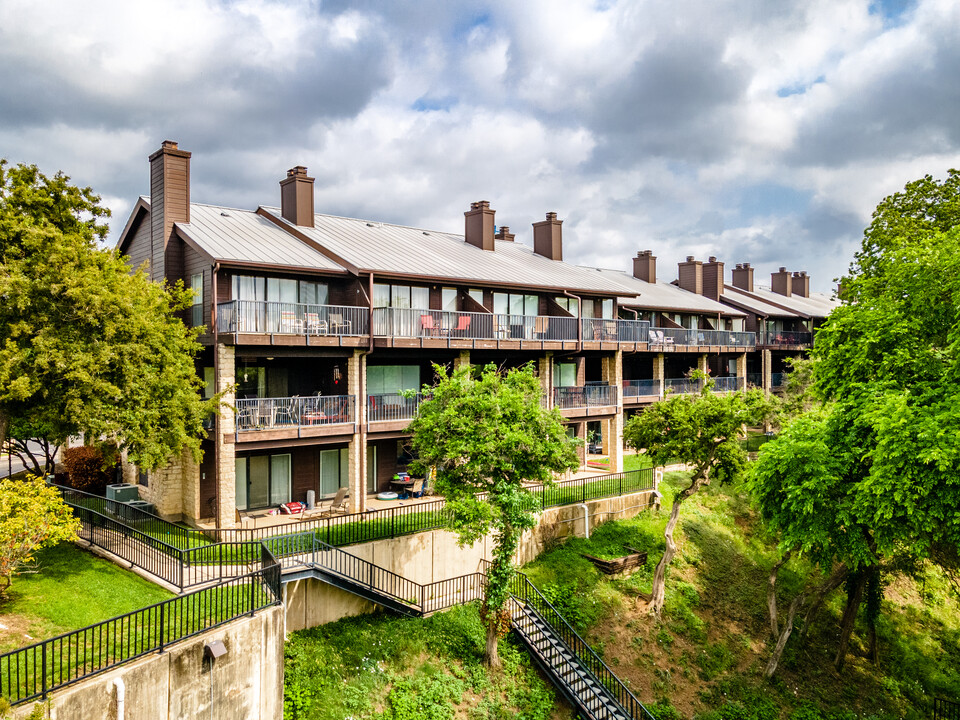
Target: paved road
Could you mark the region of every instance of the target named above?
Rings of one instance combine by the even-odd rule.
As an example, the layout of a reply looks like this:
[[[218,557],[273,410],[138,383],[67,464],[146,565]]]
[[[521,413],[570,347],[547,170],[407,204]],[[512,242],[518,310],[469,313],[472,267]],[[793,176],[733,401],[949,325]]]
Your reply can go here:
[[[15,474],[25,469],[25,465],[15,456],[10,456],[6,453],[0,453],[0,479],[5,478],[12,474]],[[34,443],[30,443],[32,449],[38,457],[42,457],[42,451],[39,446]]]

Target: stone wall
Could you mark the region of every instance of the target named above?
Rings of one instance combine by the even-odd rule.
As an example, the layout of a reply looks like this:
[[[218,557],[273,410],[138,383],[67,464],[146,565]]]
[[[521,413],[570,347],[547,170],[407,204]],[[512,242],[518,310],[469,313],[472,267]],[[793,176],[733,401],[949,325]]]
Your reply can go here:
[[[469,547],[459,548],[454,535],[448,531],[437,530],[346,547],[345,551],[421,584],[436,582],[481,570],[481,561],[492,557],[492,541],[489,536]],[[286,626],[287,632],[309,628],[348,617],[377,611],[377,605],[315,579],[304,579],[285,584]],[[570,536],[584,537],[585,532],[584,505],[569,505],[545,510],[536,529],[524,533],[516,559],[519,564],[530,562],[552,544]],[[609,520],[630,518],[653,505],[653,495],[651,491],[586,502],[586,522],[591,530]]]
[[[282,607],[273,607],[173,645],[162,653],[155,653],[51,694],[50,720],[119,720],[116,681],[122,680],[124,687],[124,720],[283,720],[283,674],[284,612]],[[212,663],[204,658],[204,643],[219,639],[226,646],[227,654]],[[16,709],[14,717],[22,720],[31,712],[32,703]]]

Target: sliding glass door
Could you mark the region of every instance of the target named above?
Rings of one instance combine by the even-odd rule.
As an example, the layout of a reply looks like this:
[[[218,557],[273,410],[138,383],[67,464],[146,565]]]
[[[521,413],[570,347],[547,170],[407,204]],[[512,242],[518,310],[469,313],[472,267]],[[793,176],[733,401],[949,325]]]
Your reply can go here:
[[[290,453],[279,455],[260,455],[236,459],[236,505],[238,509],[253,509],[279,505],[291,501],[292,462]]]

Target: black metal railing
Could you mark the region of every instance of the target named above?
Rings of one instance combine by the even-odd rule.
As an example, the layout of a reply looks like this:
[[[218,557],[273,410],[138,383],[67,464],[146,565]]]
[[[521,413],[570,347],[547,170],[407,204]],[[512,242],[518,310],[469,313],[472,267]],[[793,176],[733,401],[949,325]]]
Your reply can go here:
[[[649,321],[589,318],[581,318],[581,335],[584,342],[596,341],[607,342],[648,342],[650,325]]]
[[[940,698],[934,698],[934,720],[960,720],[960,703]]]
[[[668,378],[664,380],[664,392],[678,394],[691,394],[700,392],[702,385],[700,380],[689,378]]]
[[[567,409],[616,406],[618,399],[618,387],[604,384],[591,384],[583,386],[568,386],[554,387],[553,392],[554,406],[559,409]]]
[[[378,394],[368,395],[367,402],[367,422],[377,422],[413,419],[423,399],[421,392],[410,395],[394,393],[388,394]]]
[[[396,537],[448,527],[449,521],[445,500],[439,499],[430,501],[395,506],[378,510],[334,516],[306,518],[294,523],[261,528],[233,528],[204,530],[210,537],[223,542],[243,542],[271,540],[270,549],[278,558],[297,554],[301,537],[309,544],[311,535],[333,546],[343,546]],[[652,490],[654,486],[654,472],[650,467],[626,472],[556,481],[553,485],[533,484],[526,487],[542,508],[547,508]]]
[[[763,373],[748,373],[746,377],[747,382],[748,386],[762,388],[763,384]]]
[[[282,334],[321,336],[361,336],[369,334],[369,308],[362,307],[256,301],[235,300],[217,304],[217,331],[224,333]]]
[[[650,345],[665,349],[677,347],[721,346],[752,348],[756,346],[757,339],[755,333],[734,331],[651,327],[648,332]]]
[[[353,423],[355,419],[355,397],[351,395],[242,399],[236,400],[236,426],[237,432],[317,426],[347,423]]]
[[[163,650],[167,646],[281,602],[280,567],[268,552],[264,549],[261,568],[218,585],[193,592],[0,655],[0,695],[14,705],[45,697],[51,692],[150,653]]]
[[[649,379],[651,380],[623,380],[623,398],[637,397],[660,396],[662,391],[662,382],[658,380]]]
[[[517,572],[511,580],[510,587],[511,596],[521,609],[530,608],[545,622],[549,625],[555,635],[573,654],[580,667],[586,670],[605,688],[620,707],[632,718],[646,720],[656,720],[644,706],[603,661],[592,648],[572,627],[566,620],[529,580],[524,574]]]
[[[717,377],[713,378],[713,392],[732,392],[742,389],[740,378],[733,376],[725,376],[723,377]]]

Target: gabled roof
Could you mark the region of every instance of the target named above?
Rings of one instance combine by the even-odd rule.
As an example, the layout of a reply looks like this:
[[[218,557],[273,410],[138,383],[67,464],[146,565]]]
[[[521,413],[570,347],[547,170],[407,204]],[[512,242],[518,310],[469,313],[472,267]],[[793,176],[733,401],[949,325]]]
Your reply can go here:
[[[709,298],[682,289],[674,285],[660,282],[650,283],[639,279],[624,271],[604,268],[583,268],[586,270],[597,273],[602,277],[621,286],[623,290],[618,300],[619,305],[633,308],[713,315],[719,314],[732,317],[743,317],[745,313],[726,305],[716,302]]]
[[[177,231],[215,261],[276,266],[286,266],[292,268],[346,272],[344,268],[255,212],[199,203],[190,203],[190,223],[175,223]]]
[[[150,212],[150,198],[147,196],[139,196],[137,201],[132,209],[127,222],[119,235],[116,247],[121,253],[125,253],[127,241],[132,239],[140,222]]]
[[[755,287],[751,293],[730,285],[725,285],[722,297],[723,301],[728,301],[759,315],[773,317],[787,317],[820,318],[825,317],[840,304],[838,300],[831,298],[824,293],[812,292],[807,298],[797,295],[785,296],[762,287]]]
[[[445,279],[469,284],[510,286],[586,292],[613,296],[624,292],[621,287],[582,268],[535,254],[529,246],[511,241],[495,241],[495,251],[485,251],[465,242],[464,235],[316,213],[313,228],[294,225],[282,218],[279,209],[266,207],[260,210],[270,213],[280,224],[318,244],[359,271],[394,277],[405,276],[412,279]]]

